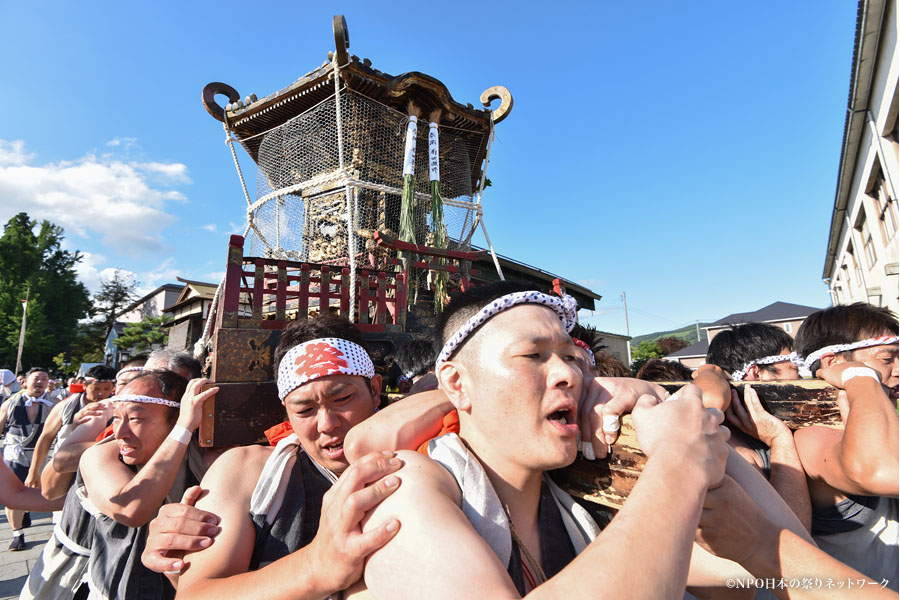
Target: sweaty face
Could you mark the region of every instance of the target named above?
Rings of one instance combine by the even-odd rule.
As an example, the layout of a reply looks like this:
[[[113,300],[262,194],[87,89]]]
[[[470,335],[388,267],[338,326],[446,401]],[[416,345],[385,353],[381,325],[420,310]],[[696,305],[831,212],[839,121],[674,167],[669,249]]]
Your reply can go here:
[[[896,393],[900,379],[898,376],[898,345],[881,345],[859,349],[853,352],[852,357],[854,361],[858,361],[875,370],[879,373],[883,385],[892,390]]]
[[[156,404],[130,402],[114,402],[113,434],[118,443],[120,454],[124,463],[131,465],[142,465],[147,463],[172,429],[173,425],[168,418],[170,408]],[[142,379],[124,387],[122,393],[161,397],[160,389],[155,382]]]
[[[87,385],[85,389],[85,395],[88,402],[93,402],[106,399],[112,396],[115,388],[115,383],[111,382],[102,382],[98,381]]]
[[[47,389],[49,384],[49,378],[47,373],[38,371],[33,373],[26,378],[25,386],[27,393],[34,398],[41,396]]]
[[[369,383],[364,377],[339,374],[322,377],[306,383],[289,393],[284,400],[289,421],[305,452],[319,464],[339,474],[345,470],[349,464],[344,455],[343,446],[344,438],[350,428],[372,415],[378,405],[381,383],[381,377],[376,375]]]
[[[460,414],[462,436],[484,462],[496,470],[515,475],[534,473],[569,465],[576,457],[577,409],[583,378],[578,362],[583,358],[553,311],[543,306],[527,304],[513,307],[493,317],[472,337],[473,347],[462,349],[459,359],[468,374],[468,381],[463,383],[465,394],[471,399],[470,412]]]

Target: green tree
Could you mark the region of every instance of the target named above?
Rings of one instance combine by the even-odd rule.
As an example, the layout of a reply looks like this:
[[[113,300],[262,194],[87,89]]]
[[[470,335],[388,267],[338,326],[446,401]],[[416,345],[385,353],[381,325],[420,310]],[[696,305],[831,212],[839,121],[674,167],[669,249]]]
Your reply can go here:
[[[655,358],[661,358],[663,354],[659,346],[656,342],[647,341],[643,341],[632,349],[632,360],[631,367],[634,374],[649,360]]]
[[[117,268],[110,279],[102,282],[99,290],[93,295],[94,315],[102,315],[102,319],[107,335],[115,320],[116,314],[132,304],[138,297],[136,290],[138,284],[131,275],[125,274]]]
[[[0,240],[0,365],[14,368],[23,313],[21,301],[28,295],[26,332],[22,360],[24,370],[33,366],[50,366],[55,355],[67,350],[77,335],[78,322],[88,314],[90,304],[87,289],[77,280],[75,267],[82,257],[78,251],[62,250],[61,243],[64,238],[62,228],[45,220],[39,223],[23,212],[16,215],[7,222]]]
[[[164,315],[160,317],[146,318],[138,323],[128,325],[124,327],[123,332],[114,342],[118,347],[124,350],[132,349],[137,353],[148,351],[155,344],[165,345],[168,338],[168,328],[162,326],[172,320],[170,316]]]

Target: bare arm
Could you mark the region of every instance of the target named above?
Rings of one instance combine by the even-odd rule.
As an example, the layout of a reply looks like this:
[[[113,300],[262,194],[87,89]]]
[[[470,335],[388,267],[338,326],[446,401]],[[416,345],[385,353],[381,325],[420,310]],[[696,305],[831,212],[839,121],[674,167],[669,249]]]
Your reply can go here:
[[[171,489],[188,446],[167,436],[148,461],[136,474],[119,461],[117,444],[102,444],[93,446],[85,452],[81,460],[81,472],[91,500],[104,514],[129,527],[141,527],[154,517]],[[204,401],[219,390],[215,387],[202,392],[198,391],[209,381],[205,379],[195,379],[190,381],[182,400],[177,424],[191,431],[198,427]]]
[[[24,486],[5,463],[0,463],[0,504],[12,509],[45,512],[61,510],[64,500],[50,501],[41,496],[40,490]]]
[[[394,522],[392,529],[387,528],[391,520],[363,535],[359,523],[365,512],[397,487],[399,480],[389,478],[365,487],[399,468],[399,461],[392,463],[390,456],[370,455],[348,469],[323,499],[322,512],[317,536],[310,544],[256,571],[248,571],[255,540],[255,530],[249,515],[250,498],[270,449],[249,447],[229,451],[213,464],[202,482],[202,487],[209,489],[209,495],[197,502],[197,508],[214,513],[221,518],[221,532],[208,548],[187,555],[184,560],[188,567],[178,581],[178,596],[195,599],[248,598],[259,597],[262,589],[270,599],[320,599],[347,587],[359,578],[365,557],[393,536],[399,523]],[[240,478],[235,478],[236,471],[245,474]],[[148,544],[156,546],[156,541],[148,539]]]
[[[757,469],[731,449],[729,453],[726,471],[729,480],[740,488],[740,493],[755,505],[754,513],[759,514],[777,527],[791,532],[812,544],[812,540],[808,532],[791,509]],[[726,555],[715,555],[695,543],[693,548],[688,583],[692,588],[724,588],[729,578],[743,578],[750,577],[749,569],[741,562],[741,558],[736,559]],[[723,595],[716,589],[715,598]]]
[[[741,403],[736,393],[726,414],[729,423],[769,446],[771,464],[769,482],[793,511],[808,532],[811,527],[811,502],[805,474],[794,441],[793,434],[781,420],[767,412],[762,405],[755,391],[748,384],[744,389],[744,404]],[[751,456],[741,455],[754,461],[759,458],[754,451]]]
[[[853,377],[844,386],[849,407],[843,432],[820,426],[812,426],[796,431],[795,439],[800,458],[809,478],[847,494],[856,494],[897,497],[900,484],[898,453],[900,434],[896,409],[879,382],[868,377]],[[840,374],[849,366],[864,366],[860,363],[841,363],[818,372],[832,385],[840,385]]]
[[[723,485],[707,494],[697,540],[705,547],[720,555],[727,556],[745,565],[754,578],[768,579],[772,582],[811,579],[843,581],[852,580],[858,586],[860,581],[867,581],[865,598],[896,598],[896,593],[884,589],[858,572],[830,556],[801,536],[772,522],[734,480],[726,479]],[[836,592],[823,585],[809,589],[773,587],[772,591],[780,598],[833,598]]]
[[[6,424],[8,410],[11,398],[11,396],[0,405],[0,434],[1,436]]]
[[[624,507],[604,532],[561,572],[528,595],[537,598],[589,597],[601,589],[612,589],[622,598],[683,598],[691,546],[706,489],[721,480],[724,468],[726,434],[716,424],[723,418],[704,411],[694,388],[695,397],[655,406],[649,395],[641,397],[633,413],[641,445],[649,457],[643,472]],[[409,598],[514,598],[518,596],[501,562],[468,522],[460,509],[460,492],[455,482],[443,468],[417,453],[399,453],[406,463],[400,474],[403,483],[398,492],[384,501],[372,514],[372,521],[403,515],[403,526],[396,538],[370,557],[365,570],[365,582],[376,597]],[[658,509],[661,496],[672,499],[665,512]],[[643,565],[640,579],[633,576],[634,564]],[[666,439],[676,422],[681,429]],[[679,494],[670,493],[677,486]]]
[[[102,433],[113,414],[111,406],[105,402],[95,402],[87,406],[77,413],[75,417],[76,427],[60,446],[56,450],[50,464],[57,473],[74,473],[77,469],[82,454],[90,447],[96,443],[96,438]]]
[[[348,433],[344,442],[344,450],[351,464],[370,452],[386,450],[414,449],[440,432],[444,416],[454,409],[445,393],[437,390],[417,394],[394,403],[353,427]]]
[[[41,471],[54,439],[62,425],[62,414],[64,403],[59,401],[52,408],[46,420],[41,434],[35,446],[32,460],[25,483],[26,486],[40,488]]]

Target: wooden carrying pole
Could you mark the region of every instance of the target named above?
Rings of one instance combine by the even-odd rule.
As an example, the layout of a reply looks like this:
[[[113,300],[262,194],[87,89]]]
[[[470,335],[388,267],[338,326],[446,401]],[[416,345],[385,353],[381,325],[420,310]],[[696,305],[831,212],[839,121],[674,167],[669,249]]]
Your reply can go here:
[[[580,457],[570,466],[552,473],[553,478],[562,488],[574,496],[599,504],[614,508],[620,508],[637,481],[647,459],[639,448],[630,415],[623,417],[618,441],[612,447],[611,454],[605,459],[590,461]],[[793,430],[813,424],[842,427],[836,399],[838,390],[821,380],[798,380],[782,382],[733,382],[734,386],[739,388],[752,384],[767,410],[780,418]],[[668,392],[673,393],[688,382],[668,383],[660,383]]]

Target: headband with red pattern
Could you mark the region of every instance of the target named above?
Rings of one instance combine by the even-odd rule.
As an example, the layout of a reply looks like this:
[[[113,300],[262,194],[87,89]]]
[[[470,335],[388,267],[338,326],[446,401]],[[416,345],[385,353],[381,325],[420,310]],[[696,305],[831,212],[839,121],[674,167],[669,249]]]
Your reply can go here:
[[[277,379],[279,397],[283,404],[285,397],[296,388],[319,377],[338,374],[357,375],[370,379],[375,376],[374,366],[367,352],[356,343],[340,338],[319,338],[300,344],[290,349],[280,361]]]

